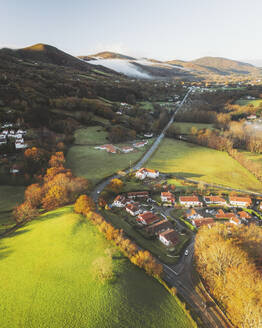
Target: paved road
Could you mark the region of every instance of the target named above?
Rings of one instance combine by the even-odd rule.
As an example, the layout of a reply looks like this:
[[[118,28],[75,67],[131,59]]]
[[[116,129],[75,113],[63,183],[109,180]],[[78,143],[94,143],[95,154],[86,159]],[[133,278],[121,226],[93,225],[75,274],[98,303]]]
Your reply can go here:
[[[229,326],[217,307],[207,308],[205,306],[208,295],[203,296],[196,292],[194,283],[191,275],[194,250],[194,238],[192,238],[191,242],[187,249],[188,249],[189,254],[182,257],[177,265],[172,266],[162,263],[164,269],[165,279],[170,286],[174,286],[190,306],[198,313],[206,327],[223,328],[228,328]],[[176,114],[180,111],[191,91],[190,88],[181,102],[173,114],[170,120],[162,132],[157,138],[151,147],[141,159],[140,161],[131,168],[124,171],[127,173],[141,168],[148,160],[156,150],[163,139],[168,128],[173,124]],[[99,195],[110,182],[114,178],[120,178],[120,175],[116,174],[106,179],[96,186],[92,193],[92,196],[95,202],[97,202]],[[181,226],[180,229],[185,228]]]

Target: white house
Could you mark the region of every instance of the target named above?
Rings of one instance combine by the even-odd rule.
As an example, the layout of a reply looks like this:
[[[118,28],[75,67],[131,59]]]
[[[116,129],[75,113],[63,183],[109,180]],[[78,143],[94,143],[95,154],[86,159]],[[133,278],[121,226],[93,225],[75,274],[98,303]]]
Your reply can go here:
[[[196,210],[192,208],[193,209],[188,209],[186,213],[187,220],[188,219],[199,219],[203,218],[203,216],[196,212]]]
[[[180,196],[179,199],[180,204],[186,207],[195,206],[201,206],[203,205],[202,202],[200,202],[198,197],[196,196]]]
[[[176,244],[178,240],[177,234],[174,229],[167,229],[167,230],[159,234],[159,239],[163,244],[167,246],[171,246]]]
[[[252,200],[248,197],[231,196],[230,195],[229,200],[230,204],[233,206],[244,207],[248,207],[252,204]]]
[[[226,200],[219,196],[205,196],[204,199],[206,204],[213,204],[226,206],[227,204]]]
[[[232,217],[229,222],[235,225],[241,225],[242,223],[242,222],[239,218],[235,217]]]
[[[125,146],[127,147],[123,147],[122,150],[121,148],[122,152],[127,153],[134,151],[134,148],[129,146]]]
[[[161,192],[161,200],[162,202],[166,202],[174,204],[175,203],[175,199],[174,195],[170,192]]]
[[[156,178],[159,176],[159,171],[155,170],[148,169],[144,168],[141,168],[141,169],[137,171],[135,176],[138,178],[142,180],[146,178],[147,177],[155,179]]]
[[[118,207],[125,207],[125,206],[127,202],[127,201],[126,197],[122,195],[118,195],[114,200],[114,201],[112,205]]]
[[[135,143],[132,145],[136,148],[140,148],[145,146],[148,142],[149,141],[143,141]]]
[[[140,214],[141,211],[140,210],[137,204],[127,204],[125,207],[126,211],[133,216],[135,216],[139,214]]]

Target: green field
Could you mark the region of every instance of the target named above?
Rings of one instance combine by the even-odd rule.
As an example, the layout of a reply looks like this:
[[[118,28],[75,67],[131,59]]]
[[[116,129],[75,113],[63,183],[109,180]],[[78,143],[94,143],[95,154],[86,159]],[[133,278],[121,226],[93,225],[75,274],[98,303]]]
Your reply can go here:
[[[261,192],[262,188],[262,183],[257,180],[253,175],[244,168],[236,161],[230,157],[227,153],[218,151],[208,148],[181,141],[166,138],[146,166],[150,168],[158,169],[161,172],[170,173],[174,173],[174,176],[190,178],[194,180],[223,185],[234,188]]]
[[[245,99],[240,99],[235,102],[237,105],[244,106],[251,105],[251,104],[255,107],[261,106],[259,105],[262,104],[262,99],[251,100]]]
[[[95,144],[102,144],[110,142],[106,139],[108,135],[108,134],[102,127],[98,126],[91,126],[93,127],[83,128],[76,130],[74,135],[75,139],[75,144],[84,144],[88,145]]]
[[[74,328],[84,327],[89,328],[168,328],[173,327],[182,328],[193,327],[188,318],[177,302],[156,280],[148,276],[140,269],[134,266],[119,253],[110,242],[106,241],[96,228],[80,216],[73,213],[72,208],[68,206],[46,214],[15,232],[15,234],[0,240],[0,288],[1,292],[0,315],[0,328],[59,328],[63,327]],[[114,280],[102,282],[96,276],[93,263],[97,258],[106,256],[106,249],[116,250],[113,260]]]
[[[142,101],[144,102],[139,102],[140,108],[144,109],[145,110],[154,110],[153,104],[151,102],[147,101]]]
[[[0,234],[2,233],[7,229],[12,227],[15,223],[15,222],[12,215],[12,211],[15,206],[23,202],[25,188],[20,186],[0,186]]]
[[[72,170],[75,175],[85,177],[95,183],[104,178],[111,175],[116,172],[123,169],[127,168],[135,162],[138,161],[145,151],[149,146],[147,145],[141,149],[135,151],[130,153],[124,154],[125,153],[115,154],[107,153],[106,151],[94,149],[94,146],[74,146],[70,148],[67,154],[67,166]],[[149,144],[152,143],[153,139],[149,140]]]
[[[180,128],[181,134],[191,134],[191,130],[193,126],[194,127],[198,130],[205,129],[213,129],[213,124],[200,123],[182,122],[177,122],[172,124],[174,125],[172,126],[178,127]]]

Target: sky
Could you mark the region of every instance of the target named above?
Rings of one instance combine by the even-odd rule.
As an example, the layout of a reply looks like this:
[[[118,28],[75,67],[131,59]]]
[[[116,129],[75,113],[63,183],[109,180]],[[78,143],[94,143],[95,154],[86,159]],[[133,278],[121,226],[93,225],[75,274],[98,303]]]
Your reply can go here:
[[[262,22],[262,0],[136,0],[0,0],[0,47],[22,48],[37,43],[46,43],[54,46],[73,55],[86,55],[104,51],[113,51],[137,57],[144,57],[162,60],[171,60],[175,59],[190,60],[205,56],[217,56],[240,60],[262,60],[262,44],[261,40]]]

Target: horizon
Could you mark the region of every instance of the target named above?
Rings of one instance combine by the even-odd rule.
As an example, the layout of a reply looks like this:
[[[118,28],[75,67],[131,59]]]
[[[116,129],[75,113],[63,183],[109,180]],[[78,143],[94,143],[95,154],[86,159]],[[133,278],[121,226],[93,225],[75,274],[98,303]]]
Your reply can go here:
[[[188,61],[207,56],[227,58],[239,61],[250,62],[262,61],[259,31],[262,27],[260,16],[262,5],[258,0],[251,0],[248,4],[244,1],[231,0],[228,4],[226,0],[219,1],[215,0],[211,4],[203,0],[196,3],[192,0],[182,4],[178,1],[165,0],[160,5],[157,0],[140,2],[135,0],[131,3],[117,0],[110,4],[104,0],[100,0],[95,3],[89,1],[79,0],[73,4],[64,0],[62,8],[59,0],[54,1],[48,0],[44,3],[36,3],[32,0],[22,4],[16,0],[12,0],[7,3],[0,4],[1,20],[4,27],[0,32],[1,41],[0,48],[21,48],[38,43],[49,44],[75,56],[88,55],[103,51],[116,52],[138,58],[152,58],[164,61],[178,59]],[[246,22],[240,26],[239,22]],[[3,33],[7,30],[9,35]]]

